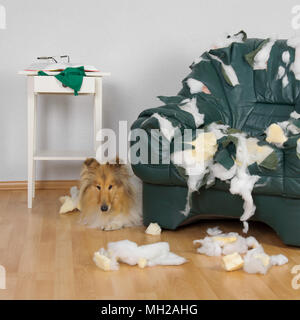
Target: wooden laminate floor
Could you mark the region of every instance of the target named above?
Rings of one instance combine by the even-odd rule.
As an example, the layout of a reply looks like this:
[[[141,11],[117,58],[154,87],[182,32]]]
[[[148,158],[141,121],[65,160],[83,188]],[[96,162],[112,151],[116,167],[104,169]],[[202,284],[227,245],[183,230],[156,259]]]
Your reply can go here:
[[[58,197],[66,193],[61,190],[38,190],[33,209],[27,209],[26,191],[0,191],[0,264],[6,268],[7,290],[0,290],[0,299],[300,299],[300,290],[292,289],[291,282],[294,275],[290,273],[293,266],[300,264],[300,248],[285,246],[272,229],[261,223],[250,223],[249,235],[255,236],[263,245],[268,254],[285,254],[289,259],[289,264],[279,267],[274,267],[265,275],[252,275],[239,271],[229,273],[222,270],[219,257],[209,257],[197,254],[191,241],[204,237],[207,228],[219,225],[223,231],[241,231],[241,223],[234,221],[205,221],[173,231],[165,231],[159,236],[154,237],[145,234],[143,227],[108,232],[84,228],[77,223],[78,213],[61,216],[58,213],[59,206]],[[163,267],[141,268],[122,265],[119,271],[105,272],[95,266],[92,259],[94,252],[111,241],[121,240],[128,239],[144,244],[160,241],[168,241],[172,251],[187,258],[189,262],[183,266]]]

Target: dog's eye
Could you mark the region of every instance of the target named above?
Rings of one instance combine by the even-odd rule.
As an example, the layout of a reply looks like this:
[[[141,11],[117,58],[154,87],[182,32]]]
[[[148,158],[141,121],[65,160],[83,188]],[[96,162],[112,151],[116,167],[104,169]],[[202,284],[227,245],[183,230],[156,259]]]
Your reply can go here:
[[[108,189],[111,190],[112,189],[112,185],[109,185]]]
[[[101,188],[101,187],[102,186],[98,185],[96,186],[99,191]]]

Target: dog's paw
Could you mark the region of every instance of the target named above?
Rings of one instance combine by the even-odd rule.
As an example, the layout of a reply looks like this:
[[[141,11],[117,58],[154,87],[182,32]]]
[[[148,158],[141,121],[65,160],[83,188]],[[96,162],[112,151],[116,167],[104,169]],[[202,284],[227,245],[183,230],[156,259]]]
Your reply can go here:
[[[111,222],[113,223],[110,223],[105,226],[104,225],[104,230],[107,231],[117,230],[122,228],[123,226],[122,224],[115,222]]]

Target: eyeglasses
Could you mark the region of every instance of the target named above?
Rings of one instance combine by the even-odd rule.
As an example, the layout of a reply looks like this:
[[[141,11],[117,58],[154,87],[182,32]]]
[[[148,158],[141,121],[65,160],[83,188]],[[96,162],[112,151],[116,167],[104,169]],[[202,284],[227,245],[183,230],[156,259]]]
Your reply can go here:
[[[70,56],[68,55],[64,55],[60,56],[47,56],[37,57],[38,60],[52,60],[56,63],[58,63],[57,59],[59,58],[62,59],[67,58],[68,60],[68,64],[70,61]]]

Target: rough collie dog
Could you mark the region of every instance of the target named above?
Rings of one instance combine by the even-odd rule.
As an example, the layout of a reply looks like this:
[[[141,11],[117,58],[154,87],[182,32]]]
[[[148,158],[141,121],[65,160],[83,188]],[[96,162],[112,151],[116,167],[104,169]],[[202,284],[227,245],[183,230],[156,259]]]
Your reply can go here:
[[[118,157],[114,164],[107,163],[101,164],[92,158],[88,158],[83,165],[81,173],[79,199],[79,203],[81,211],[81,222],[90,227],[97,228],[104,230],[115,230],[126,227],[141,225],[142,221],[141,215],[142,211],[141,190],[141,181],[131,172],[131,167],[120,163]]]

